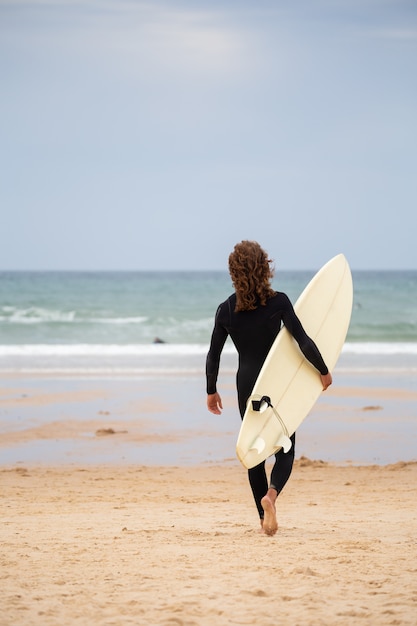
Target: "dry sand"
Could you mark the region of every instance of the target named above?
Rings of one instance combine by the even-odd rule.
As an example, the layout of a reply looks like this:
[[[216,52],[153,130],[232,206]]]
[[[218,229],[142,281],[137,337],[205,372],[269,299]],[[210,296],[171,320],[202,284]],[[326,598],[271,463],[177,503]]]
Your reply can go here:
[[[220,626],[228,624],[290,625],[415,625],[417,621],[417,547],[416,503],[417,463],[399,463],[388,466],[348,467],[300,459],[278,504],[279,531],[273,538],[260,533],[244,470],[238,465],[210,465],[194,467],[87,466],[17,467],[0,469],[2,524],[0,625],[109,625]]]

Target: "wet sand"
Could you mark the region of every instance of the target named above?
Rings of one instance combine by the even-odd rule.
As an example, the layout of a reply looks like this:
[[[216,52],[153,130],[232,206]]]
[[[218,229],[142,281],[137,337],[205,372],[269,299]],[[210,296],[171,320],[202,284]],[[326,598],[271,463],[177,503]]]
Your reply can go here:
[[[236,438],[240,426],[233,375],[222,375],[221,386],[224,409],[222,416],[214,416],[207,411],[203,377],[177,375],[162,377],[32,376],[3,376],[0,392],[0,465],[20,463],[97,463],[173,465],[236,462],[235,451]],[[386,464],[417,459],[417,394],[414,376],[349,376],[336,373],[334,385],[323,394],[297,432],[296,457],[303,456],[335,463],[370,464]]]

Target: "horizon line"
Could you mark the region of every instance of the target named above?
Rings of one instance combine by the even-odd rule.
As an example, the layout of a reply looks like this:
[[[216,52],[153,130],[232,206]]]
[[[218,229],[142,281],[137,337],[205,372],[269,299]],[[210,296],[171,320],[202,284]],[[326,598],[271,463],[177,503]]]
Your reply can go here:
[[[124,273],[147,272],[158,272],[173,273],[177,272],[188,273],[209,272],[224,273],[229,274],[228,269],[210,268],[191,269],[183,268],[126,268],[122,269],[108,268],[23,268],[0,268],[0,274],[9,272],[14,273],[100,273]],[[417,271],[417,267],[404,267],[394,268],[382,267],[378,268],[374,267],[354,267],[350,266],[351,271],[365,271],[400,272]],[[286,268],[275,268],[275,274],[288,271],[295,272],[305,272],[318,271],[319,267],[315,268],[311,267],[297,268],[284,267]]]

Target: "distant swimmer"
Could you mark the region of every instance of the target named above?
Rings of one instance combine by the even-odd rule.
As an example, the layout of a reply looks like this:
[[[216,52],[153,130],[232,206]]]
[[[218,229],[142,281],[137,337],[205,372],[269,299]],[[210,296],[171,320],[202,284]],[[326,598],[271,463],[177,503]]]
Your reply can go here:
[[[158,337],[155,337],[154,341],[152,342],[155,344],[162,344],[167,343]]]

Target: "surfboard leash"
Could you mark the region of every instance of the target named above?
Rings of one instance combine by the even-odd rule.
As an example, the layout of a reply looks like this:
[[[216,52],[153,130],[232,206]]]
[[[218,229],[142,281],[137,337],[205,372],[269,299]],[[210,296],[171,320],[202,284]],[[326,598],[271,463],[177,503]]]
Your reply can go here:
[[[289,437],[289,433],[287,428],[283,420],[271,402],[271,398],[268,396],[262,396],[259,400],[251,399],[253,410],[257,412],[261,412],[264,403],[265,404],[272,409],[273,413],[278,420],[286,437]]]

